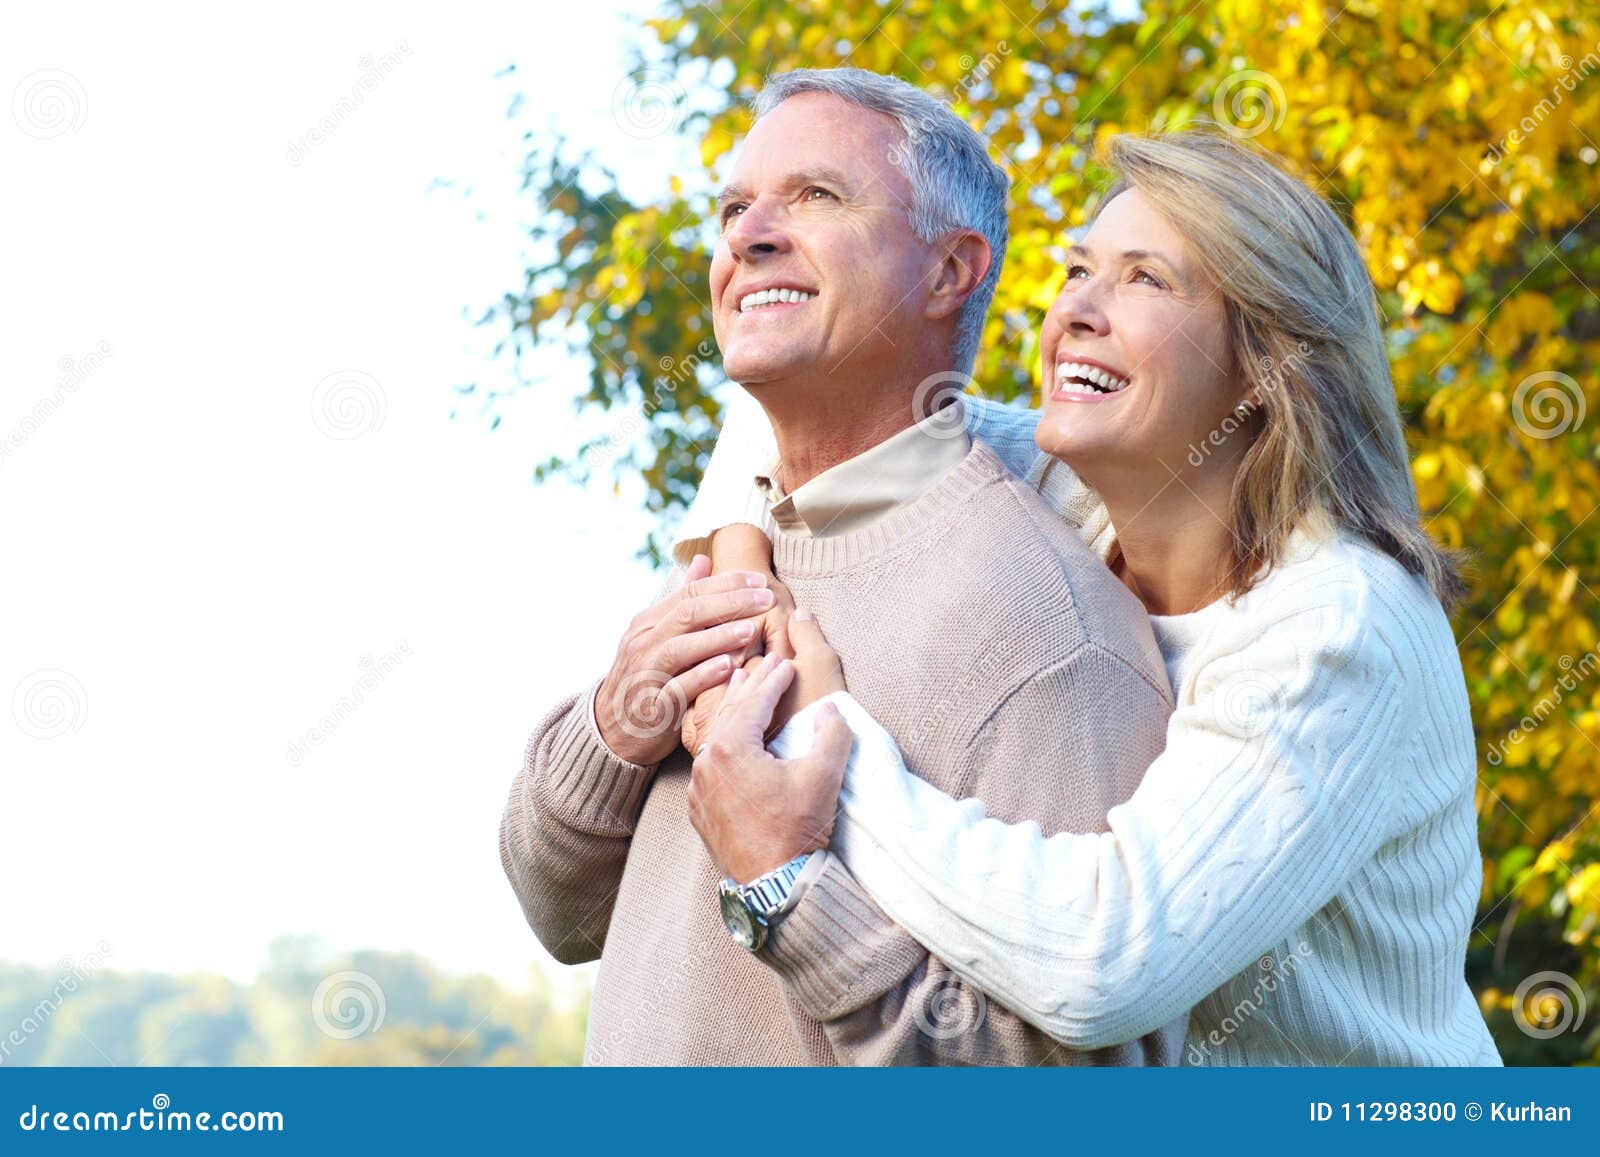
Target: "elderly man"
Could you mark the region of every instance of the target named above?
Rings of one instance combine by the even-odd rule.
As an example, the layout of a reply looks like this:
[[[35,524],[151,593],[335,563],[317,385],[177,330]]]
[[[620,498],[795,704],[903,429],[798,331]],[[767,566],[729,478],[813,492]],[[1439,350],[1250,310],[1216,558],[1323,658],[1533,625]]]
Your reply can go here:
[[[1034,449],[972,441],[960,401],[935,409],[970,368],[1004,251],[1006,180],[969,127],[929,96],[893,78],[845,69],[788,73],[770,81],[719,204],[722,233],[709,274],[714,326],[728,375],[766,410],[778,455],[762,469],[776,576],[825,625],[859,699],[896,737],[911,770],[954,794],[981,796],[994,816],[1038,820],[1054,830],[1103,831],[1106,811],[1129,796],[1160,746],[1172,696],[1143,612],[1085,545],[1014,475]],[[559,961],[602,960],[591,1007],[586,1061],[622,1064],[972,1063],[1138,1064],[1176,1061],[1184,1022],[1114,1049],[1074,1054],[974,990],[885,917],[838,859],[821,850],[783,864],[717,865],[690,823],[691,757],[676,733],[689,703],[726,680],[772,616],[776,593],[763,575],[742,570],[710,577],[699,555],[664,598],[634,619],[605,678],[555,707],[534,732],[501,825],[502,860],[533,929]],[[849,747],[850,733],[836,716],[819,727],[817,752]],[[867,946],[871,970],[840,975],[838,945]]]

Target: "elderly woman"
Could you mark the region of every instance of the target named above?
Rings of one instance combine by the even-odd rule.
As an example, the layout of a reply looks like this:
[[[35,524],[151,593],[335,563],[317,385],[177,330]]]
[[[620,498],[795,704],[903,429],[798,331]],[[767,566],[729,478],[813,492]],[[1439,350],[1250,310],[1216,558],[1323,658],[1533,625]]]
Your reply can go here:
[[[1188,1010],[1187,1064],[1499,1065],[1500,1061],[1462,971],[1482,874],[1473,804],[1476,758],[1465,685],[1446,611],[1462,589],[1455,562],[1422,529],[1370,281],[1352,237],[1325,202],[1267,158],[1221,135],[1199,132],[1113,142],[1114,181],[1082,239],[1068,251],[1065,285],[1042,325],[1043,414],[965,398],[967,424],[979,439],[1009,439],[1035,418],[1039,455],[1029,479],[1147,608],[1177,698],[1164,748],[1132,798],[1109,812],[1106,833],[1043,835],[1037,825],[988,819],[981,800],[953,800],[906,770],[895,742],[851,697],[819,623],[800,612],[788,623],[795,659],[771,654],[735,674],[700,747],[690,799],[695,824],[718,862],[751,876],[808,851],[838,855],[882,908],[870,918],[900,924],[973,987],[951,997],[958,1014],[986,994],[1074,1049],[1128,1042]],[[728,421],[683,534],[714,539],[719,568],[767,565],[762,512],[750,479],[771,442],[759,409],[741,408]],[[849,759],[801,758],[815,729],[840,728],[839,715],[856,735]],[[841,976],[878,967],[857,938],[841,933],[835,948]],[[762,740],[780,703],[801,709],[765,751]],[[782,772],[784,792],[747,807],[754,785]]]

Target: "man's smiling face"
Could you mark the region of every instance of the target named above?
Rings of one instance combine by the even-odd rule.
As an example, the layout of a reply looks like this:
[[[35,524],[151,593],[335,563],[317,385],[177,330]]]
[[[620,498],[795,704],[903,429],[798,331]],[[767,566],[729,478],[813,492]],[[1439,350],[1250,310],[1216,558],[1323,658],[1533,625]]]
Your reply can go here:
[[[711,265],[713,324],[729,378],[747,386],[832,374],[845,367],[857,374],[890,369],[898,348],[915,341],[925,326],[922,289],[937,267],[930,247],[915,236],[909,222],[911,187],[903,171],[890,159],[905,137],[893,119],[825,93],[807,92],[788,98],[759,120],[746,138],[718,207],[722,232]]]

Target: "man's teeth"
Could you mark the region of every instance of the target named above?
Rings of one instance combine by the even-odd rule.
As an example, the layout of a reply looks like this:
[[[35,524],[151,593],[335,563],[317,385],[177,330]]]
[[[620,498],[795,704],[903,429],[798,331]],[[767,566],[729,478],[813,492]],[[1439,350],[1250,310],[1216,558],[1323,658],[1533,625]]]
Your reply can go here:
[[[1098,368],[1081,363],[1064,362],[1057,365],[1056,374],[1057,389],[1064,392],[1088,394],[1105,394],[1117,392],[1127,387],[1129,380]]]
[[[804,291],[782,288],[773,288],[746,295],[740,299],[739,306],[741,312],[772,304],[783,303],[794,303],[810,300],[814,295]]]

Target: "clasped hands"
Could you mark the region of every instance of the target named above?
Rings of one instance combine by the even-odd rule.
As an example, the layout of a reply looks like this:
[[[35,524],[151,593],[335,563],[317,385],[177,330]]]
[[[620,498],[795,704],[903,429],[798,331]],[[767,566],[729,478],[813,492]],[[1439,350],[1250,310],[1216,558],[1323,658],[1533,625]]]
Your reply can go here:
[[[812,749],[794,761],[774,758],[764,744],[796,711],[845,686],[840,662],[814,617],[795,607],[787,589],[766,569],[725,570],[713,576],[709,557],[696,555],[681,589],[634,617],[594,703],[602,739],[617,757],[644,766],[656,765],[681,743],[695,755],[687,797],[691,821],[721,871],[743,883],[803,853],[825,847],[832,833],[840,785],[853,738],[841,715],[827,704],[817,714]],[[741,528],[760,542],[762,555],[745,548],[735,556],[739,564],[760,567],[769,544],[755,527]]]

